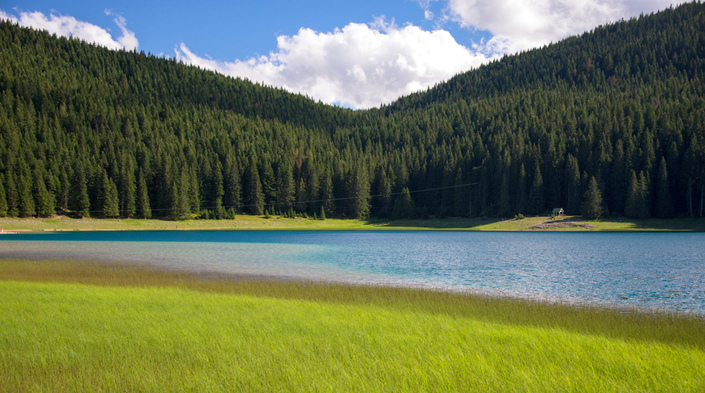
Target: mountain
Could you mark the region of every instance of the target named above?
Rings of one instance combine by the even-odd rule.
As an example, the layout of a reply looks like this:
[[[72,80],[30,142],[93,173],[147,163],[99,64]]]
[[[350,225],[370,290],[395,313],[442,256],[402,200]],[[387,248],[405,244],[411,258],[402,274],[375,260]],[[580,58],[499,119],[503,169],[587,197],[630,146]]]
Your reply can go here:
[[[228,77],[143,53],[114,51],[0,22],[0,173],[0,215],[19,216],[49,215],[58,210],[85,216],[125,217],[216,218],[232,216],[235,212],[390,217],[504,216],[547,213],[560,206],[569,214],[579,214],[587,196],[600,194],[603,214],[632,217],[702,215],[705,192],[705,7],[698,1],[647,16],[611,24],[546,47],[507,57],[380,108],[358,112],[317,103],[306,97]]]

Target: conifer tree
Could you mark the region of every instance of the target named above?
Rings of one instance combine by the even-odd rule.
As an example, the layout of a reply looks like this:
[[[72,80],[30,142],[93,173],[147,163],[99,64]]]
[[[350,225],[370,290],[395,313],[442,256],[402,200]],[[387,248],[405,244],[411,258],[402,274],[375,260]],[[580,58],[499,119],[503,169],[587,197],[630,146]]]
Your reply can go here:
[[[7,215],[10,217],[19,217],[19,199],[16,185],[12,171],[6,171],[6,183],[7,185],[6,189],[7,209]]]
[[[53,215],[55,212],[55,200],[53,195],[48,190],[42,177],[39,173],[35,172],[35,190],[37,197],[36,205],[37,207],[37,212],[39,216],[46,217]]]
[[[260,178],[262,186],[262,191],[264,195],[264,200],[267,205],[273,205],[277,203],[277,181],[273,171],[271,163],[267,159],[263,165],[263,169],[261,178]]]
[[[5,189],[3,183],[4,183],[4,179],[2,175],[0,175],[0,217],[5,217],[7,214],[8,209],[6,196]]]
[[[659,165],[657,178],[658,182],[657,187],[658,188],[657,195],[657,216],[660,218],[669,218],[673,217],[674,213],[673,203],[671,195],[666,161],[664,157],[662,157]]]
[[[380,196],[377,199],[378,203],[377,204],[376,214],[380,217],[387,217],[391,214],[392,192],[392,183],[390,180],[384,167],[380,166],[379,169],[377,184],[377,190],[376,194]]]
[[[90,198],[88,192],[87,180],[85,175],[83,166],[79,165],[75,171],[73,184],[69,207],[72,210],[82,217],[90,217]]]
[[[171,209],[171,215],[174,220],[184,220],[189,218],[191,212],[190,209],[190,189],[191,184],[189,172],[186,168],[182,168],[179,178],[179,181],[173,185],[172,191],[173,195],[172,197],[173,205]]]
[[[647,199],[647,185],[645,176],[641,171],[638,178],[634,170],[632,170],[630,176],[628,187],[627,197],[625,205],[625,216],[632,218],[648,218],[650,214]]]
[[[416,218],[416,209],[415,204],[407,187],[404,187],[395,202],[394,209],[392,215],[392,219],[412,219]]]
[[[225,214],[225,210],[223,206],[224,187],[223,182],[222,164],[218,161],[214,169],[214,178],[213,182],[214,188],[214,196],[213,204],[215,212],[215,217],[218,219],[223,219]]]
[[[30,217],[36,215],[35,203],[32,191],[31,192],[32,187],[31,186],[32,182],[28,174],[20,178],[21,182],[19,184],[19,212],[20,217]]]
[[[283,160],[278,167],[277,186],[277,204],[281,210],[288,210],[294,200],[295,190],[295,184],[293,178],[293,171],[291,165],[287,160]]]
[[[137,186],[137,212],[139,217],[146,219],[151,218],[152,213],[150,205],[148,191],[146,181],[142,170],[141,168],[138,175]]]
[[[301,213],[306,212],[307,208],[307,200],[308,194],[306,189],[306,185],[303,178],[300,178],[296,184],[295,198],[296,200],[296,210]]]
[[[540,214],[545,208],[545,202],[544,185],[542,176],[540,168],[537,163],[535,166],[533,182],[529,192],[529,213],[534,214]]]
[[[134,171],[132,159],[124,159],[124,165],[121,169],[120,178],[120,203],[122,215],[126,217],[134,217],[136,210],[136,205],[135,201],[136,189]],[[130,124],[128,121],[126,124]]]
[[[197,174],[195,168],[192,168],[190,172],[189,179],[190,183],[188,197],[188,201],[191,213],[199,214],[201,208],[200,199],[200,188]]]
[[[580,192],[581,188],[580,173],[578,161],[573,155],[569,154],[566,160],[565,179],[565,210],[567,214],[573,214],[578,211],[580,200]]]
[[[233,159],[227,160],[226,173],[226,183],[225,198],[224,202],[227,207],[235,209],[235,211],[239,211],[242,203],[241,188],[241,182],[240,173],[237,164]]]
[[[594,175],[590,180],[587,190],[584,194],[581,209],[582,217],[589,219],[597,219],[601,217],[603,212],[603,202],[602,195]]]
[[[335,207],[334,192],[332,176],[330,170],[326,170],[322,177],[321,188],[321,196],[320,198],[323,202],[323,207],[325,210],[327,216],[333,216],[335,213]]]
[[[351,176],[352,182],[352,213],[353,217],[363,220],[369,218],[370,208],[370,184],[368,171],[366,165],[363,163],[359,163]]]
[[[246,204],[246,208],[249,213],[255,215],[261,215],[264,210],[264,194],[263,194],[258,171],[257,169],[256,160],[252,159],[248,167],[247,172]]]
[[[457,217],[466,217],[468,214],[468,209],[469,201],[467,196],[468,194],[468,190],[467,186],[460,186],[465,183],[464,181],[462,168],[458,168],[456,173],[454,185],[455,185],[453,200],[454,204],[453,215]]]
[[[119,201],[117,189],[116,185],[113,180],[108,177],[107,172],[104,172],[103,177],[103,215],[108,218],[114,218],[120,216],[119,207]]]

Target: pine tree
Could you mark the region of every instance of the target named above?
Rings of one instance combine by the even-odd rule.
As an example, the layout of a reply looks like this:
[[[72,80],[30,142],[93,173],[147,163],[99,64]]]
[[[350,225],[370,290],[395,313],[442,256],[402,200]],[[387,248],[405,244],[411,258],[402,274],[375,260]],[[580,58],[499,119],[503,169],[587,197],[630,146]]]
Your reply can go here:
[[[277,185],[277,204],[281,210],[288,210],[294,200],[295,190],[295,184],[293,178],[293,171],[289,162],[285,160],[282,160],[278,168]]]
[[[306,189],[306,185],[303,178],[300,178],[296,184],[295,198],[296,200],[296,210],[301,213],[306,212],[307,208],[307,198],[308,194]]]
[[[389,178],[384,168],[380,166],[378,177],[378,181],[377,194],[379,195],[378,199],[378,204],[377,215],[381,217],[389,217],[391,211],[392,195],[392,183]]]
[[[640,209],[639,206],[641,197],[638,179],[634,170],[631,171],[627,187],[627,194],[625,204],[625,216],[631,218],[638,218]]]
[[[74,173],[74,178],[72,190],[72,196],[68,207],[81,217],[90,217],[90,198],[88,192],[87,180],[85,175],[83,166],[80,164]]]
[[[625,204],[625,216],[632,218],[648,218],[650,214],[647,202],[647,184],[645,176],[642,171],[637,178],[637,174],[632,169],[628,185],[627,198]]]
[[[321,195],[320,199],[323,201],[323,206],[325,210],[327,216],[332,216],[335,214],[335,210],[334,189],[333,182],[330,170],[326,170],[322,178],[321,187],[320,191]]]
[[[453,211],[453,215],[457,217],[463,217],[467,216],[468,212],[468,207],[469,201],[467,195],[468,188],[464,185],[464,181],[462,168],[458,168],[456,175],[454,184],[455,186],[453,199],[454,205]]]
[[[603,204],[602,195],[594,175],[590,180],[587,190],[584,194],[581,209],[582,217],[589,219],[597,219],[601,217],[603,212]]]
[[[192,168],[190,172],[189,179],[190,183],[188,197],[188,201],[191,213],[199,214],[201,208],[200,199],[200,189],[198,177],[195,168]]]
[[[235,211],[239,211],[242,203],[241,188],[241,182],[240,173],[236,162],[232,159],[227,161],[226,172],[226,181],[225,198],[224,202],[227,207],[235,209]]]
[[[122,209],[122,215],[126,217],[134,217],[136,213],[136,199],[135,201],[136,189],[134,171],[131,159],[129,160],[126,168],[123,168],[122,173],[121,203]]]
[[[247,210],[250,214],[257,215],[261,215],[264,210],[264,197],[255,159],[251,161],[247,171],[247,178],[246,199],[245,201]]]
[[[41,175],[37,172],[35,172],[35,190],[37,197],[36,205],[38,215],[44,217],[49,217],[55,213],[55,200],[53,195],[49,192]]]
[[[392,215],[392,219],[412,219],[416,218],[416,211],[415,204],[407,187],[404,187],[395,202],[394,209]]]
[[[537,163],[535,166],[534,177],[532,185],[529,192],[529,214],[540,214],[545,208],[545,202],[544,185],[542,176],[539,165]]]
[[[120,216],[119,207],[119,201],[117,189],[116,185],[113,180],[108,177],[107,172],[104,172],[103,177],[103,215],[108,218],[114,218]]]
[[[672,218],[674,215],[673,201],[671,195],[666,161],[664,157],[662,157],[658,168],[657,201],[657,216],[660,218]]]
[[[7,207],[7,215],[10,217],[15,217],[19,216],[19,198],[16,185],[14,181],[13,172],[8,170],[6,173],[6,181],[7,185],[6,189]]]
[[[6,196],[5,189],[3,184],[4,180],[2,175],[0,175],[0,217],[4,217],[7,215],[8,209]]]
[[[19,207],[20,217],[30,217],[36,215],[35,204],[33,194],[31,190],[31,186],[32,182],[28,174],[20,178],[21,182],[19,184]]]
[[[369,176],[367,168],[363,163],[359,163],[354,171],[352,178],[352,185],[351,189],[353,193],[352,206],[352,213],[353,217],[362,220],[369,218],[370,208],[370,185]]]
[[[137,199],[138,217],[146,219],[151,218],[152,213],[150,205],[148,191],[146,182],[143,173],[142,169],[140,169],[137,182]]]
[[[214,185],[213,203],[215,214],[216,219],[223,219],[225,214],[225,210],[223,206],[224,186],[223,181],[222,164],[218,161],[214,169],[214,174],[213,187]]]
[[[567,214],[574,214],[578,209],[580,201],[580,193],[581,189],[580,172],[577,158],[569,154],[566,160],[565,179],[565,210]]]

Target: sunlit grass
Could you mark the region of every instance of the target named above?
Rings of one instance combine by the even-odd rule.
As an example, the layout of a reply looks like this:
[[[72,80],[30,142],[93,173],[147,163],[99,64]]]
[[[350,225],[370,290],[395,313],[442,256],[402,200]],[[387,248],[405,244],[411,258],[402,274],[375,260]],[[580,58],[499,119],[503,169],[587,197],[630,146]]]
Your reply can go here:
[[[74,219],[64,216],[58,216],[51,218],[0,218],[0,227],[7,231],[70,231],[93,230],[465,230],[488,231],[519,231],[536,230],[537,225],[564,221],[577,223],[557,228],[547,228],[539,230],[605,231],[705,231],[705,218],[656,219],[634,220],[617,218],[583,222],[579,216],[553,218],[545,216],[529,217],[520,220],[514,219],[471,219],[449,218],[445,219],[385,220],[330,219],[318,220],[311,218],[288,218],[277,216],[264,217],[260,216],[239,215],[234,220],[193,220],[179,221],[152,219]]]
[[[550,304],[398,288],[371,287],[227,276],[209,276],[85,262],[26,261],[0,260],[0,390],[18,391],[468,391],[702,391],[705,387],[705,323],[699,317]]]

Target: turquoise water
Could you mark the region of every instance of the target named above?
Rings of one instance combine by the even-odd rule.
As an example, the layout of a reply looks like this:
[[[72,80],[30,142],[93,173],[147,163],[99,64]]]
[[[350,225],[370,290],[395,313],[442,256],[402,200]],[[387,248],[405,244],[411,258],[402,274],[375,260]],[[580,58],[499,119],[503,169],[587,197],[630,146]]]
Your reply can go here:
[[[66,232],[0,236],[0,257],[65,258],[131,261],[174,269],[277,276],[343,282],[414,286],[574,302],[633,306],[705,314],[705,233],[612,233],[442,232],[286,231],[278,232],[242,231],[140,231],[136,232]]]

